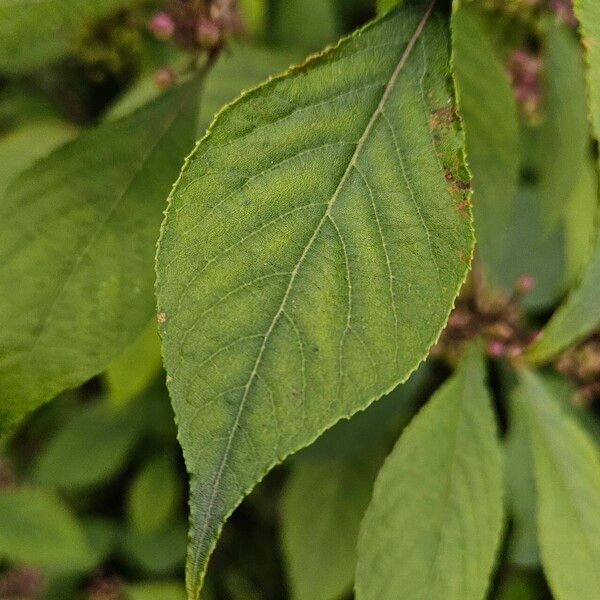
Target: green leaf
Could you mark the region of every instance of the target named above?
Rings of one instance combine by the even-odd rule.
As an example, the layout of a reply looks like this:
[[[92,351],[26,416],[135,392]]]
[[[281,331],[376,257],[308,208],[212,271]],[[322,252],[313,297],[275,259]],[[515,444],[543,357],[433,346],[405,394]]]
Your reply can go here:
[[[502,529],[503,517],[502,461],[490,395],[485,385],[485,366],[480,351],[474,346],[460,364],[458,372],[440,389],[406,429],[378,475],[372,500],[362,524],[359,538],[356,583],[357,600],[395,600],[402,598],[436,600],[482,600],[488,584]]]
[[[172,90],[128,118],[102,126],[69,143],[31,167],[15,179],[1,202],[0,245],[0,289],[11,290],[18,284],[18,293],[1,294],[0,309],[4,324],[0,331],[0,434],[17,421],[23,414],[68,388],[75,387],[104,370],[118,353],[134,340],[154,315],[152,258],[166,196],[194,139],[198,83],[195,79]]]
[[[57,147],[74,137],[76,131],[74,127],[56,120],[46,120],[21,126],[0,139],[0,164],[2,164],[2,171],[0,177],[0,200],[4,194],[12,180],[20,173],[32,165],[37,160],[45,156]]]
[[[102,517],[94,516],[88,518],[82,522],[91,550],[92,558],[88,567],[89,570],[98,566],[110,555],[117,545],[119,534],[119,525],[115,522],[109,519]]]
[[[506,441],[506,462],[505,460],[508,503],[508,509],[512,522],[509,541],[508,554],[509,561],[513,564],[525,567],[537,567],[540,563],[536,519],[536,506],[537,502],[533,466],[533,460],[526,419],[526,415],[520,402],[512,393],[510,403],[510,426]]]
[[[147,388],[160,371],[162,367],[160,341],[155,318],[148,325],[133,343],[128,346],[123,353],[110,364],[105,375],[112,403],[118,407],[126,404]]]
[[[54,494],[44,490],[23,487],[16,489],[5,489],[0,492],[0,556],[12,561],[42,566],[56,571],[76,571],[89,565],[92,555],[83,529],[71,512]]]
[[[270,468],[317,437],[340,418],[351,416],[409,377],[438,336],[466,273],[472,251],[472,228],[467,193],[447,183],[446,178],[463,179],[462,138],[454,114],[449,83],[448,38],[443,19],[415,3],[391,13],[304,64],[246,94],[222,112],[190,158],[172,194],[159,246],[157,289],[165,362],[184,454],[191,477],[191,542],[188,567],[189,595],[197,597],[208,560],[225,519]]]
[[[465,129],[468,162],[473,175],[475,228],[477,240],[477,252],[485,271],[492,283],[498,284],[498,274],[508,249],[506,235],[512,218],[520,167],[520,143],[516,102],[504,65],[498,56],[477,11],[472,6],[464,5],[452,14],[452,26],[455,76],[457,83],[459,103]]]
[[[122,548],[123,558],[141,568],[149,574],[155,574],[159,575],[170,573],[182,565],[184,561],[186,544],[186,527],[184,522],[177,522],[168,525],[159,531],[143,533],[133,529],[128,530],[123,540]]]
[[[341,420],[328,430],[312,444],[295,455],[294,460],[319,460],[335,458],[343,458],[348,459],[360,457],[365,454],[392,444],[397,438],[402,429],[416,413],[419,402],[431,384],[432,369],[428,363],[424,363],[410,377],[407,381],[399,386],[393,391],[368,407],[365,411],[357,413],[348,420]]]
[[[139,437],[140,431],[137,420],[132,413],[117,413],[105,401],[80,408],[63,426],[50,441],[40,455],[34,473],[34,479],[39,484],[56,486],[66,489],[88,488],[106,481],[120,469],[125,467],[125,461]]]
[[[564,212],[565,248],[567,275],[570,283],[577,283],[585,266],[590,259],[593,252],[595,238],[597,234],[597,224],[600,218],[599,209],[599,186],[596,165],[592,157],[588,156],[583,164],[578,178],[574,180],[572,192]]]
[[[104,17],[132,0],[3,0],[0,4],[0,71],[15,73],[37,69],[60,58],[69,51],[74,33],[94,20]]]
[[[177,581],[154,581],[148,582],[126,585],[124,600],[186,600],[186,595],[184,585]]]
[[[522,302],[525,307],[532,310],[549,309],[564,294],[567,285],[566,268],[565,235],[562,227],[556,227],[552,232],[547,233],[543,224],[543,215],[544,208],[538,187],[531,185],[522,185],[517,193],[513,214],[508,230],[504,232],[506,239],[506,247],[513,250],[505,253],[502,266],[498,273],[498,282],[506,292],[511,293],[514,289],[515,280],[523,273],[531,274],[535,281],[535,288],[523,298]]]
[[[493,600],[539,600],[549,598],[548,592],[542,576],[536,572],[532,572],[512,569],[504,575],[498,587],[497,592],[492,596]]]
[[[267,0],[240,0],[239,4],[239,8],[245,28],[252,34],[256,36],[263,33],[266,22],[267,14]]]
[[[380,461],[372,460],[368,464],[364,461],[339,459],[319,462],[303,462],[295,465],[283,493],[282,514],[282,535],[293,599],[298,600],[337,600],[352,588],[356,559],[356,544],[361,521],[371,496],[373,483]]]
[[[296,0],[279,0],[275,5],[273,22],[269,29],[269,33],[273,41],[286,48],[297,48],[307,52],[315,51],[336,40],[341,32],[337,18],[334,0],[304,0],[300,3]]]
[[[299,56],[295,53],[273,50],[250,44],[233,45],[230,53],[223,54],[214,67],[206,77],[199,103],[198,132],[203,135],[214,114],[226,104],[236,98],[242,90],[250,88],[268,77],[286,68]],[[107,120],[114,120],[130,114],[133,110],[159,96],[161,91],[156,85],[154,75],[142,79],[129,90],[112,106],[107,115]]]
[[[527,356],[531,361],[538,362],[547,361],[571,344],[591,333],[600,326],[600,312],[598,308],[598,299],[600,295],[600,235],[596,242],[596,248],[584,272],[579,286],[573,291],[565,302],[556,312],[543,330],[541,338],[528,351]]]
[[[402,2],[402,0],[376,0],[377,14],[383,14],[389,11],[393,7],[398,4]]]
[[[575,12],[580,22],[580,27],[584,45],[586,49],[587,63],[587,77],[589,92],[589,101],[592,124],[597,138],[600,138],[600,7],[596,0],[574,0],[574,6]]]
[[[552,21],[546,34],[544,56],[545,64],[544,71],[543,122],[541,130],[541,147],[543,151],[540,176],[541,198],[544,208],[541,216],[547,233],[559,223],[572,193],[573,182],[579,178],[588,153],[589,136],[583,56],[575,35],[567,26],[557,21]]]
[[[129,492],[128,501],[128,512],[131,525],[141,533],[148,533],[162,529],[176,515],[181,493],[178,477],[173,458],[168,453],[161,455],[147,463],[139,472],[133,482]]]
[[[600,538],[600,458],[597,448],[575,422],[565,415],[540,378],[533,372],[523,369],[520,373],[520,385],[518,397],[527,413],[527,422],[531,437],[538,502],[538,519],[539,539],[542,561],[548,580],[557,600],[597,600],[600,584],[600,546],[597,542]]]

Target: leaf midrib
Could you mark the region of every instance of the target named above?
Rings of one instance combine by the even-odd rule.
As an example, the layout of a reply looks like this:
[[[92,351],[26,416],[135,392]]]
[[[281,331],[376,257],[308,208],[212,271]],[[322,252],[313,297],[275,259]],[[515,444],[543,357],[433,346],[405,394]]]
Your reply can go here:
[[[392,73],[380,100],[356,146],[355,150],[343,174],[337,187],[329,201],[323,216],[317,225],[313,234],[307,243],[292,272],[281,302],[265,334],[256,359],[244,390],[216,475],[211,485],[212,490],[202,528],[193,550],[193,572],[196,573],[200,555],[204,552],[204,543],[212,515],[217,494],[233,441],[243,413],[250,389],[255,379],[268,342],[277,323],[284,312],[286,304],[300,269],[307,255],[327,220],[332,220],[331,211],[341,192],[377,120],[382,113],[397,80],[425,26],[430,16],[436,0],[431,0],[428,5],[423,16]]]

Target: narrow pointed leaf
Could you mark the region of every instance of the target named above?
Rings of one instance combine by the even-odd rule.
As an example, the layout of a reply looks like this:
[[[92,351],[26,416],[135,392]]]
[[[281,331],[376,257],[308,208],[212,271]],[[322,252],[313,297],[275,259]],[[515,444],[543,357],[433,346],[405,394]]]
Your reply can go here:
[[[86,133],[30,167],[13,181],[0,203],[0,289],[0,309],[4,324],[0,331],[0,434],[18,420],[24,413],[68,388],[75,387],[104,370],[114,357],[135,339],[154,314],[152,258],[165,200],[185,154],[193,144],[198,86],[195,79],[174,89],[127,118]]]
[[[573,181],[578,178],[587,157],[589,141],[589,127],[587,119],[587,109],[583,54],[575,34],[564,24],[557,22],[550,24],[546,35],[544,57],[544,91],[542,108],[544,120],[541,127],[541,146],[542,154],[540,178],[540,189],[544,210],[541,216],[547,233],[559,224],[572,193]]]
[[[455,375],[440,389],[406,429],[378,475],[372,500],[364,519],[359,537],[356,582],[357,600],[396,600],[400,598],[415,600],[482,600],[488,585],[502,527],[502,461],[490,395],[485,384],[485,364],[477,348],[471,348]]]
[[[356,546],[360,524],[371,496],[373,483],[380,460],[347,460],[338,459],[315,462],[303,462],[295,465],[283,494],[282,515],[282,535],[293,600],[337,600],[351,589],[354,578],[356,559]]]
[[[580,28],[583,40],[583,44],[586,50],[587,76],[590,110],[592,123],[596,137],[600,139],[600,4],[595,0],[575,0],[574,5],[575,12],[580,22]]]
[[[325,428],[361,409],[408,377],[439,335],[466,272],[472,249],[472,230],[460,134],[451,97],[447,34],[443,20],[417,1],[401,7],[308,62],[246,94],[222,112],[189,160],[171,198],[158,253],[158,300],[166,367],[186,462],[191,475],[191,542],[188,563],[190,595],[197,598],[209,556],[225,519],[266,472],[286,456],[313,441]]]
[[[583,273],[582,280],[566,301],[557,311],[543,330],[541,338],[528,352],[528,358],[535,362],[547,361],[568,346],[596,330],[600,325],[600,310],[599,306],[600,290],[600,235],[596,242],[596,247],[588,264]]]
[[[542,561],[550,585],[557,600],[597,600],[600,585],[600,543],[600,456],[597,448],[575,422],[561,411],[558,403],[538,376],[524,369],[520,374],[519,400],[526,409],[534,462],[538,502],[538,521],[539,539]]]
[[[504,65],[496,54],[490,38],[487,34],[476,9],[468,5],[464,5],[452,14],[452,29],[455,75],[457,83],[459,103],[465,129],[468,164],[473,174],[474,204],[473,208],[477,241],[477,252],[485,271],[492,283],[499,285],[503,258],[508,249],[506,233],[509,229],[515,202],[520,164],[520,145],[516,101]]]

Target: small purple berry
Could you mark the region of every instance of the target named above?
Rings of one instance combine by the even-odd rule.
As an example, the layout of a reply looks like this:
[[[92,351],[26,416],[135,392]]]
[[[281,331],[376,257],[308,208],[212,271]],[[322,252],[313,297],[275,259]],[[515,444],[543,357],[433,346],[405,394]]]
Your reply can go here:
[[[197,24],[196,33],[196,39],[200,46],[207,49],[212,49],[218,46],[222,40],[222,34],[221,27],[214,21],[210,19],[201,18]]]
[[[504,355],[506,350],[506,345],[499,340],[490,340],[487,345],[487,351],[488,355],[494,358],[498,358]]]
[[[160,39],[170,39],[173,35],[175,31],[175,21],[170,14],[163,12],[156,12],[150,20],[149,27],[156,37]]]
[[[522,273],[517,279],[515,283],[515,287],[518,293],[524,294],[532,291],[536,287],[536,282],[533,276],[527,273]]]
[[[163,67],[158,69],[155,73],[154,78],[155,84],[160,88],[166,88],[174,84],[176,80],[176,75],[173,70],[168,67]]]

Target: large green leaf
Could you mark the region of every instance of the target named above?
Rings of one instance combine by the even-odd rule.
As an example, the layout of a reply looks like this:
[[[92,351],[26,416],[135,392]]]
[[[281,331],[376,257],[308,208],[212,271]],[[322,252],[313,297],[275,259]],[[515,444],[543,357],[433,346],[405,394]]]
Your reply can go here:
[[[101,127],[60,148],[16,177],[1,201],[0,248],[0,289],[4,290],[0,302],[4,325],[0,331],[0,433],[13,424],[21,415],[65,389],[79,385],[100,371],[142,331],[154,314],[152,258],[165,199],[185,155],[193,144],[198,86],[196,78],[171,91],[127,118]]]
[[[293,599],[298,600],[337,600],[351,589],[354,578],[356,559],[356,546],[360,524],[371,496],[372,488],[379,461],[343,460],[339,459],[316,462],[303,462],[295,465],[284,492],[282,510],[282,534]]]
[[[583,56],[575,35],[566,25],[556,21],[549,26],[545,41],[545,52],[543,117],[541,146],[543,157],[540,176],[541,196],[544,210],[541,216],[547,232],[559,223],[572,192],[573,182],[578,179],[587,157],[589,140],[589,128],[586,115],[587,111]]]
[[[47,120],[30,123],[21,126],[0,139],[0,163],[2,167],[0,178],[0,198],[3,196],[13,178],[60,145],[74,137],[76,131],[74,127],[57,120]]]
[[[48,491],[22,487],[24,488],[3,490],[0,493],[0,558],[5,558],[15,562],[38,565],[61,571],[75,571],[88,566],[92,560],[92,553],[82,527],[67,507],[53,494]]]
[[[587,57],[587,76],[589,92],[589,99],[591,118],[596,137],[600,139],[600,4],[595,0],[575,0],[574,5],[575,11],[580,22],[580,26]]]
[[[306,63],[248,93],[222,112],[188,161],[172,195],[159,247],[157,291],[165,362],[185,458],[191,477],[191,542],[187,575],[192,598],[198,595],[206,565],[224,520],[267,471],[289,454],[312,442],[325,428],[363,408],[408,377],[437,338],[466,273],[472,250],[472,233],[467,191],[445,179],[465,180],[461,138],[451,98],[447,32],[443,20],[416,2],[394,11]]]
[[[575,422],[565,415],[540,378],[532,372],[522,369],[520,376],[519,400],[525,408],[532,446],[538,501],[538,517],[539,539],[543,566],[556,600],[597,600],[600,587],[600,543],[600,458],[597,448]]]
[[[498,274],[505,254],[508,249],[505,233],[509,228],[516,196],[520,165],[520,143],[516,102],[505,68],[495,50],[476,9],[468,5],[464,5],[452,15],[452,27],[455,75],[457,81],[459,102],[465,129],[468,163],[473,174],[475,227],[477,239],[477,251],[487,275],[493,283],[498,284]]]
[[[132,0],[1,0],[0,5],[0,71],[15,72],[37,69],[61,57],[68,52],[73,34],[79,29],[94,19],[102,18],[118,8],[132,2]]]
[[[597,329],[600,325],[600,312],[599,308],[600,288],[600,235],[596,242],[596,248],[583,274],[582,280],[566,301],[557,311],[544,329],[541,338],[528,352],[528,358],[535,362],[545,361],[553,357],[569,345]]]
[[[485,364],[477,348],[473,347],[462,361],[456,374],[440,389],[406,429],[378,475],[372,500],[362,524],[359,538],[356,583],[357,600],[396,600],[400,598],[415,600],[482,600],[488,584],[502,528],[502,463],[490,395],[485,384]]]

